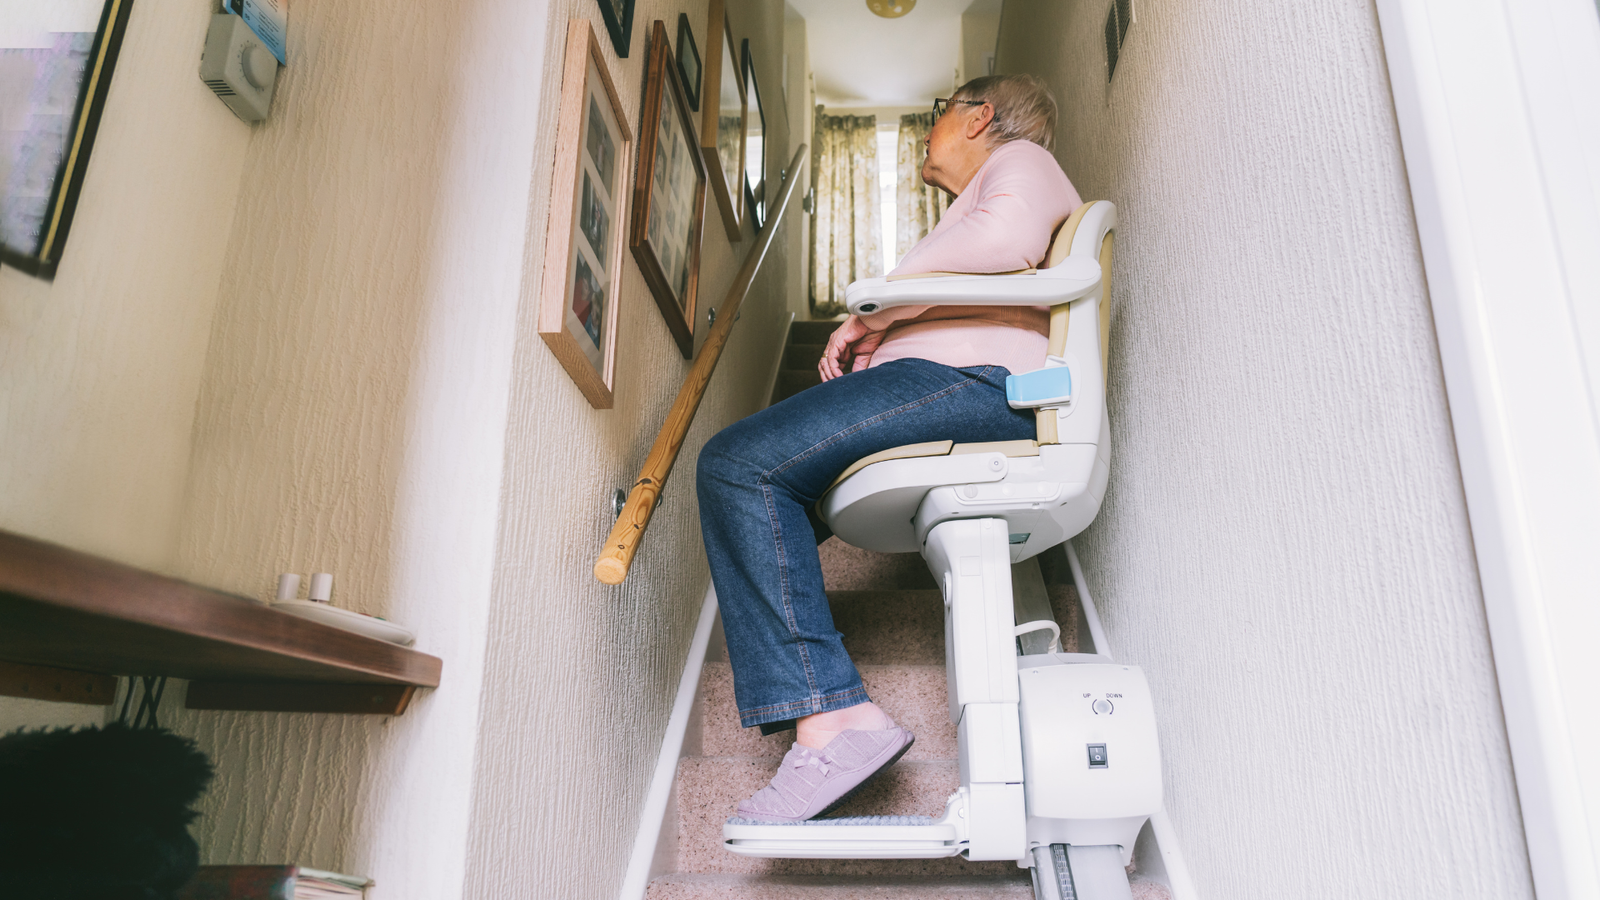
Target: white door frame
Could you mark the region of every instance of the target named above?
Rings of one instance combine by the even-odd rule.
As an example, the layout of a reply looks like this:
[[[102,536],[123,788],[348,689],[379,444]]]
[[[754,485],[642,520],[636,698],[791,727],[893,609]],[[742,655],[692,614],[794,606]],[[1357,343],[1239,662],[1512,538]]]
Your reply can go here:
[[[1600,467],[1600,129],[1600,25],[1594,0],[1376,0],[1439,344],[1534,883],[1540,900],[1600,898]]]

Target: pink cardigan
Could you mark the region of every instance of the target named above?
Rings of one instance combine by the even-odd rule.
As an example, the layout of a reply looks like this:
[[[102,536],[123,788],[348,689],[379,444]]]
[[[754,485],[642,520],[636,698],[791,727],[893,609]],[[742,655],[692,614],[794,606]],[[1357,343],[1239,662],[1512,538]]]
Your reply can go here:
[[[908,252],[892,275],[933,272],[991,273],[1030,268],[1042,262],[1055,229],[1081,204],[1079,196],[1050,152],[1027,140],[1014,140],[995,149],[962,193],[951,204],[933,231]],[[869,367],[904,358],[921,358],[958,368],[1000,364],[1015,374],[1042,368],[1047,349],[1048,307],[913,306],[896,308],[860,317],[869,330],[888,332],[870,359]]]

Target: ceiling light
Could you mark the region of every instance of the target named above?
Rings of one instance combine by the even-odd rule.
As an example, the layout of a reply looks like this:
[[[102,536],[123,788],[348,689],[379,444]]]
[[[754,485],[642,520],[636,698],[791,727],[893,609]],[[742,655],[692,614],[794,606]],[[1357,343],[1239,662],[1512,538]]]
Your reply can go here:
[[[866,5],[872,13],[885,18],[898,18],[910,12],[916,4],[916,0],[866,0]]]

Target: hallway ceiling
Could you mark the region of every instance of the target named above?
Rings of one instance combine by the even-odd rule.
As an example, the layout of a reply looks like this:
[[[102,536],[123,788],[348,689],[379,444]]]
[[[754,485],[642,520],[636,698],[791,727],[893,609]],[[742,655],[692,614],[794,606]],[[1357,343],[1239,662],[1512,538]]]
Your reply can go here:
[[[960,48],[961,16],[974,0],[917,0],[915,8],[899,19],[883,19],[871,13],[863,0],[788,0],[806,20],[808,48],[815,77],[817,102],[831,107],[925,106],[937,96],[947,96],[953,86]]]

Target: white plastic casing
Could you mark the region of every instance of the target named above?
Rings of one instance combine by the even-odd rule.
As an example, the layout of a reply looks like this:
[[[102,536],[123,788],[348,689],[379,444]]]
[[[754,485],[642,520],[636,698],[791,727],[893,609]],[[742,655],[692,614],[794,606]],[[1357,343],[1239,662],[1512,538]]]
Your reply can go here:
[[[254,122],[266,119],[270,109],[278,66],[278,60],[240,16],[226,13],[213,14],[204,46],[200,68],[200,78],[243,121]]]
[[[1160,755],[1150,690],[1140,668],[1113,664],[1033,665],[1019,670],[1020,721],[1024,763],[1028,776],[1026,792],[1029,846],[1056,843],[1092,845],[1118,844],[1129,857],[1138,833],[1147,818],[1161,809],[1162,793]],[[1090,764],[1089,745],[1104,745],[1107,765],[1099,768]]]

